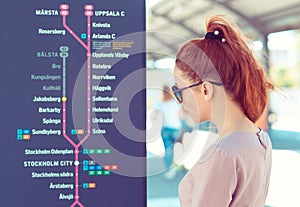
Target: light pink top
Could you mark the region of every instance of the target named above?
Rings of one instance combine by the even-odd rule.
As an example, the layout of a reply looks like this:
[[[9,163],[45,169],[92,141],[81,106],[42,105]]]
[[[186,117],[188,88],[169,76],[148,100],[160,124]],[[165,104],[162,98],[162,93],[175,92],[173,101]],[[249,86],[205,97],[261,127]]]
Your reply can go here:
[[[182,180],[179,186],[179,198],[181,207],[264,207],[269,185],[272,157],[272,145],[268,134],[261,130],[258,135],[245,132],[237,132],[229,135],[221,139],[214,153],[204,162],[198,161]]]

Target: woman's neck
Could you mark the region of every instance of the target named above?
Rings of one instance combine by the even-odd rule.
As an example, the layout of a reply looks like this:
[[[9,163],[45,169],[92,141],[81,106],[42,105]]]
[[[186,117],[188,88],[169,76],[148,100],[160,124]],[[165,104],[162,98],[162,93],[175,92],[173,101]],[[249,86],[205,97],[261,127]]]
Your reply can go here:
[[[234,101],[228,99],[224,102],[226,103],[225,107],[225,111],[223,116],[216,116],[216,117],[213,121],[216,125],[218,129],[220,137],[223,137],[229,134],[236,132],[244,132],[257,133],[259,129],[258,128],[255,124],[248,119],[241,109],[239,105],[234,102]]]

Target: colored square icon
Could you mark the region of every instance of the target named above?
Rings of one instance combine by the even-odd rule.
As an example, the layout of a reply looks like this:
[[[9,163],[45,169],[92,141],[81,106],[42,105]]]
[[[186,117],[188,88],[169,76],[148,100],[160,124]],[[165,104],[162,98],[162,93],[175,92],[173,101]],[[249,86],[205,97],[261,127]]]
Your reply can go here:
[[[96,183],[89,183],[88,186],[88,188],[96,188]]]
[[[84,130],[82,129],[77,129],[76,133],[79,134],[84,134]]]
[[[84,149],[83,152],[83,154],[89,154],[89,151],[86,149]]]
[[[102,170],[104,168],[102,166],[98,165],[96,166],[96,170]]]
[[[18,134],[17,136],[17,140],[22,140],[23,138],[21,134]]]
[[[110,153],[110,149],[105,149],[104,152],[104,154],[109,154]]]
[[[81,34],[81,39],[86,39],[87,35],[84,33]]]
[[[118,170],[118,165],[112,165],[111,168],[111,170]]]
[[[23,132],[23,134],[30,134],[30,130],[28,129],[24,129]]]
[[[83,183],[83,188],[86,189],[90,186],[89,185],[88,183]]]
[[[84,165],[83,167],[83,171],[88,171],[88,169],[89,169],[87,165]]]
[[[102,154],[103,153],[102,149],[96,149],[96,154]]]
[[[76,129],[72,129],[71,132],[72,135],[76,135]]]
[[[22,138],[24,139],[22,140],[30,140],[30,135],[28,134],[24,134]]]
[[[89,166],[89,170],[95,170],[95,166]]]
[[[90,160],[89,163],[89,165],[95,165],[95,161],[94,160]]]
[[[88,160],[83,160],[83,165],[86,166],[90,163],[89,162]]]
[[[23,134],[23,130],[21,129],[17,129],[17,133],[18,135],[22,135]]]

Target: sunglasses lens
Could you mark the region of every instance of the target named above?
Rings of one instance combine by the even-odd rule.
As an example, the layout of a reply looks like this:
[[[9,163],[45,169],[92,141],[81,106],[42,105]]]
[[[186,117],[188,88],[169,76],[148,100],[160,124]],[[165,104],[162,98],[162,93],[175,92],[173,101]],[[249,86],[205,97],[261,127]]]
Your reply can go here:
[[[178,91],[178,88],[175,86],[173,86],[172,89],[173,92],[175,97],[180,104],[182,101],[181,91]]]

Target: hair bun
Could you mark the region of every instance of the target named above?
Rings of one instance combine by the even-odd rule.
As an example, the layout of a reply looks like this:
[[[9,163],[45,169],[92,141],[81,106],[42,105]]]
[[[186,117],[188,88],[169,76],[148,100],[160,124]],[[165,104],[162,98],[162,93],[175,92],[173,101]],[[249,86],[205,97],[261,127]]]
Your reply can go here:
[[[205,36],[205,40],[206,39],[218,40],[224,43],[225,42],[226,42],[223,31],[221,30],[216,30],[213,32],[207,32]]]

